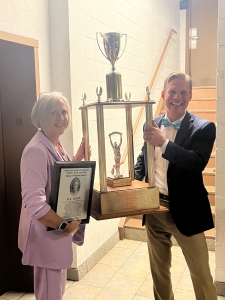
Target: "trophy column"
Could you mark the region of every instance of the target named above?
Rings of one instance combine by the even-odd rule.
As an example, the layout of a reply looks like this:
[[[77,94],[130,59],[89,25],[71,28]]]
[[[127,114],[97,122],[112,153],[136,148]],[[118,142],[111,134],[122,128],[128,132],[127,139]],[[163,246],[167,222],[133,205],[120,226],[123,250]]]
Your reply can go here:
[[[154,159],[154,147],[150,145],[147,142],[147,148],[148,166],[148,179],[149,187],[155,187],[155,169],[154,164],[155,166]],[[152,124],[153,116],[152,108],[152,104],[148,103],[150,102],[148,101],[145,107],[146,117],[146,124],[150,125]]]
[[[87,110],[84,106],[84,109],[82,109],[82,126],[83,134],[85,141],[85,156],[84,160],[87,161],[91,160],[90,159],[89,142],[89,136],[88,119],[88,115]]]
[[[128,156],[128,160],[129,176],[132,182],[134,179],[134,162],[133,145],[133,134],[132,117],[132,111],[131,107],[127,107],[126,110],[126,120],[127,138],[127,142]]]
[[[107,192],[107,186],[106,167],[105,142],[104,123],[104,119],[103,106],[99,105],[97,105],[96,108],[97,127],[98,135],[98,143],[99,163],[99,167],[100,187],[100,192]]]

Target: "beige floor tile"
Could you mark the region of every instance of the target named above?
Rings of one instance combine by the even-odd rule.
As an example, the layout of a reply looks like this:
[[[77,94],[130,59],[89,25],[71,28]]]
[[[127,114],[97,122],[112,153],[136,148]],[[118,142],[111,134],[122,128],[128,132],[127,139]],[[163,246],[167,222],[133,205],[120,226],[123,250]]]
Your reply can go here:
[[[120,240],[116,245],[116,247],[123,248],[133,249],[137,249],[142,243],[143,242],[131,240],[125,239],[124,240]]]
[[[128,259],[124,264],[118,271],[113,278],[114,279],[121,279],[125,278],[128,282],[134,281],[133,282],[140,286],[145,279],[146,279],[149,274],[149,267],[147,263],[146,265],[146,261],[134,259]]]
[[[75,281],[67,280],[66,285],[66,289],[68,289],[74,282]]]
[[[22,297],[23,294],[24,296],[24,293],[22,292],[14,292],[8,291],[10,292],[7,292],[0,296],[0,299],[9,300],[16,300]]]
[[[136,294],[139,288],[139,286],[135,285],[135,282],[126,280],[126,278],[120,279],[118,280],[113,278],[102,290],[96,298],[95,300],[112,300],[110,299],[118,300],[131,300]]]
[[[130,258],[135,259],[141,260],[145,260],[148,265],[149,265],[149,259],[148,250],[147,243],[145,243],[143,242],[133,253],[130,257]]]
[[[64,296],[63,300],[91,300],[96,299],[96,296],[100,293],[102,289],[98,287],[86,285],[83,285],[78,283],[78,284],[71,285],[66,291]]]
[[[196,300],[195,295],[193,291],[191,291],[180,289],[176,289],[174,294],[174,298],[177,300],[182,300],[186,299],[189,300]]]
[[[104,287],[112,278],[118,270],[118,267],[112,266],[114,265],[109,265],[98,263],[78,282],[85,285],[86,285],[98,287]]]
[[[136,295],[141,297],[141,296],[146,298],[150,298],[154,296],[153,291],[153,285],[152,278],[148,276],[139,289],[136,294]]]
[[[63,300],[153,300],[153,284],[150,271],[147,244],[146,242],[142,242],[129,240],[118,241],[116,246],[98,263],[78,282],[68,280],[66,284],[66,292]],[[181,250],[178,246],[172,246],[172,263],[171,274],[173,290],[175,290],[175,300],[195,300],[192,283],[189,272]],[[14,292],[8,292],[0,296],[0,300],[35,300],[34,294],[26,294]],[[209,251],[209,257],[210,267],[213,275],[215,268],[215,252]],[[218,297],[218,300],[225,300],[225,297]]]
[[[119,267],[123,265],[125,261],[129,258],[134,251],[133,249],[122,248],[124,249],[122,251],[121,248],[117,247],[115,247],[109,251],[99,262],[99,263]]]
[[[20,298],[18,299],[21,300],[35,300],[35,295],[32,293],[27,293]]]
[[[178,289],[183,289],[193,291],[193,286],[191,278],[189,272],[188,273],[184,273],[181,278],[178,285],[177,286]]]
[[[135,300],[154,300],[154,297],[146,297],[140,296],[136,296],[132,299]]]
[[[172,254],[173,258],[175,256],[182,256],[183,258],[183,254],[181,248],[177,246],[173,246],[172,249]]]

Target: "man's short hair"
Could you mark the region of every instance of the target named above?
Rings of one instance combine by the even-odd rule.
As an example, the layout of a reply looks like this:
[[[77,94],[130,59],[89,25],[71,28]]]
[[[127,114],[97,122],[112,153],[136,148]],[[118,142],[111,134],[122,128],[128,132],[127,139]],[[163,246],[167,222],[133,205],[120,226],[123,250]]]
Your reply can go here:
[[[166,87],[168,83],[175,79],[181,78],[185,80],[185,81],[189,83],[190,89],[190,94],[192,91],[192,80],[191,76],[186,74],[182,72],[174,72],[172,73],[165,79],[164,84],[164,92],[166,91]]]

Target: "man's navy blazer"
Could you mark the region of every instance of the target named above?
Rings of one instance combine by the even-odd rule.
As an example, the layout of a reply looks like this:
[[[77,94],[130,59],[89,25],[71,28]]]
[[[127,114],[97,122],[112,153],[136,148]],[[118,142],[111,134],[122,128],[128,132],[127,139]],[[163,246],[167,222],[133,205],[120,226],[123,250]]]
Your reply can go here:
[[[210,157],[213,146],[215,140],[216,130],[214,123],[194,115],[187,112],[178,131],[174,142],[169,141],[165,153],[161,156],[169,161],[167,173],[167,180],[170,205],[170,210],[174,221],[179,231],[186,236],[190,236],[213,228],[214,226],[208,195],[203,183],[202,172],[206,166]],[[147,171],[147,149],[145,141],[141,154],[138,156],[135,168],[135,179],[140,180],[148,178]],[[158,126],[161,126],[162,115],[155,119]]]

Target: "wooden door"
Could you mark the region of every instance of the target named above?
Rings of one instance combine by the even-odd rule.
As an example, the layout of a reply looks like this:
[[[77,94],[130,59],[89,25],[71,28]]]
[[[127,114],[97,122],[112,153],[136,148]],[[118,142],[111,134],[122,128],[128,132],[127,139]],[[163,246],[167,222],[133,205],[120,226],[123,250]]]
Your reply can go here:
[[[3,217],[3,222],[1,219],[0,240],[0,262],[3,268],[0,267],[0,281],[5,275],[5,271],[8,276],[5,280],[4,287],[1,291],[2,294],[6,289],[24,291],[31,291],[33,288],[33,271],[31,267],[21,265],[21,259],[22,255],[18,247],[18,229],[21,206],[20,166],[20,160],[22,152],[25,146],[36,132],[35,128],[30,121],[30,114],[32,107],[36,100],[36,85],[34,55],[34,48],[16,43],[0,40],[0,102],[1,112],[0,135],[0,163],[1,205],[0,212]],[[2,257],[6,260],[2,263]]]

